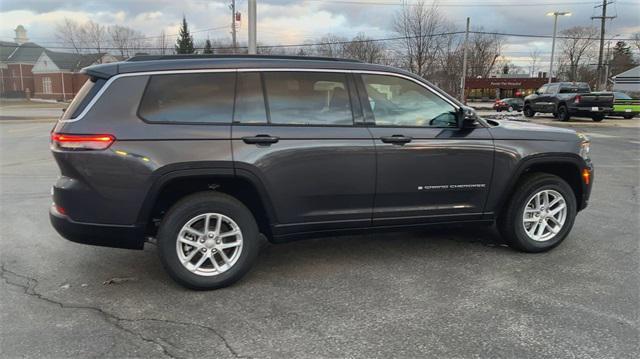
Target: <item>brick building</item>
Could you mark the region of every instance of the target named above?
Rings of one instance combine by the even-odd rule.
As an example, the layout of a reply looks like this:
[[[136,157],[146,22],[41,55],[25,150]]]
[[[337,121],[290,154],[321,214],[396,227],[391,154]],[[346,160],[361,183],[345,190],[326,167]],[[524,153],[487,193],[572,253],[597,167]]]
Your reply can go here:
[[[86,76],[79,73],[82,68],[93,64],[117,61],[115,57],[109,54],[82,54],[59,52],[48,50],[37,44],[29,41],[26,31],[20,24],[15,30],[16,35],[14,42],[0,41],[0,97],[24,97],[28,95],[35,98],[54,99],[63,101],[72,99],[86,80]]]

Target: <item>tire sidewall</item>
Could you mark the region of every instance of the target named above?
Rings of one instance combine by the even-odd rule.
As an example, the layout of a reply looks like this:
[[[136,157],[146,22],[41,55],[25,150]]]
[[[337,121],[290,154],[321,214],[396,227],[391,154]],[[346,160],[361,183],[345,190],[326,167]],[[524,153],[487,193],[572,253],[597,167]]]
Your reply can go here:
[[[525,117],[534,117],[535,113],[531,108],[530,105],[525,105],[523,109],[523,114],[524,112]]]
[[[558,118],[559,120],[564,122],[568,121],[570,117],[568,113],[568,108],[567,110],[566,106],[560,106],[558,109]]]
[[[213,289],[228,286],[242,277],[251,267],[259,249],[258,238],[259,234],[255,220],[248,209],[231,197],[219,194],[211,195],[204,194],[201,198],[190,196],[179,202],[166,214],[158,234],[159,254],[163,265],[172,278],[182,285],[194,289]],[[191,272],[181,264],[176,251],[177,236],[182,227],[191,219],[205,213],[220,213],[232,219],[239,226],[242,233],[243,244],[240,256],[232,268],[223,273],[213,276],[201,276]]]
[[[523,188],[523,192],[517,194],[515,200],[517,205],[512,223],[514,226],[513,230],[518,242],[518,246],[527,251],[532,252],[539,252],[548,250],[556,246],[561,243],[571,230],[575,219],[577,206],[575,196],[573,191],[567,183],[558,178],[550,177],[546,177],[533,183],[527,188]],[[536,193],[544,190],[554,190],[560,193],[564,197],[567,208],[567,216],[564,225],[558,234],[551,239],[543,242],[535,241],[528,236],[524,228],[522,221],[524,210],[529,199]]]

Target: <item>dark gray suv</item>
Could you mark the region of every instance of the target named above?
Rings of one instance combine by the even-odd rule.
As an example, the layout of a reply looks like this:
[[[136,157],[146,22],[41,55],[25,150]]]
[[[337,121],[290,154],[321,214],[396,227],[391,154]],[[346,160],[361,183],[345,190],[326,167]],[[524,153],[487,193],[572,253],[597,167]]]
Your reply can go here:
[[[136,57],[129,61],[88,67],[83,71],[90,79],[52,130],[52,151],[62,174],[53,188],[52,224],[62,236],[74,242],[141,250],[146,239],[157,238],[161,261],[171,276],[182,285],[197,289],[219,288],[234,283],[249,270],[258,253],[262,234],[273,243],[312,236],[459,222],[497,223],[505,240],[520,251],[539,252],[555,247],[568,235],[578,211],[586,208],[593,179],[588,140],[574,131],[531,124],[484,120],[424,79],[399,69],[339,59],[244,56],[222,57]]]

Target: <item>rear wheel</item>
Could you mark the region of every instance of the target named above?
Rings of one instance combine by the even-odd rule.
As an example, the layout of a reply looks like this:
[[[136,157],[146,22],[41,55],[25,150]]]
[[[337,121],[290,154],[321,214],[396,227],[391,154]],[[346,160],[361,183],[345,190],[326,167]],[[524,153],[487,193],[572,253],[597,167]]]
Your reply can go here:
[[[570,186],[562,179],[554,175],[542,173],[536,173],[526,177],[520,182],[498,221],[498,227],[502,235],[509,245],[524,252],[540,252],[548,250],[560,244],[569,233],[573,225],[577,209],[575,196]]]
[[[534,117],[535,113],[530,106],[531,105],[526,104],[524,107],[523,112],[524,116],[529,118]]]
[[[565,122],[570,120],[570,115],[566,106],[565,105],[561,105],[560,107],[559,105],[557,112],[557,116],[560,121],[565,121]]]
[[[624,115],[623,118],[626,119],[631,119],[635,116],[633,115]]]
[[[602,114],[596,114],[592,116],[593,121],[598,122],[602,121],[604,119],[604,115]]]
[[[259,232],[253,215],[242,203],[230,196],[220,193],[201,192],[186,197],[174,205],[164,217],[158,233],[159,254],[162,264],[172,278],[181,285],[193,289],[215,289],[230,285],[237,281],[252,267],[259,249]]]

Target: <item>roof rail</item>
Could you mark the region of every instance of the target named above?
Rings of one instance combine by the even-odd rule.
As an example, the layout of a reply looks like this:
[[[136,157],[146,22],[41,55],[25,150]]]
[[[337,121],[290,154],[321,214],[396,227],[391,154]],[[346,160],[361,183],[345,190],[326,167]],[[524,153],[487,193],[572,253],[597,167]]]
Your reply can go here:
[[[181,55],[137,55],[125,60],[129,62],[145,61],[168,60],[193,59],[229,59],[233,58],[242,59],[269,59],[292,60],[308,60],[331,61],[354,62],[362,62],[354,59],[334,58],[330,57],[310,56],[277,55],[262,55],[228,54],[221,55],[217,54],[213,55],[206,54],[183,54]]]

